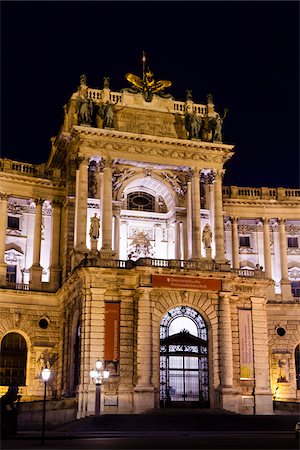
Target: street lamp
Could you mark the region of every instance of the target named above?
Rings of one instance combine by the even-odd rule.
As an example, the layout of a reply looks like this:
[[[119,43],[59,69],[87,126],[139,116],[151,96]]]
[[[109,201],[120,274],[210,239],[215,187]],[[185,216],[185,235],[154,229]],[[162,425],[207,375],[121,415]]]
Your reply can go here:
[[[92,379],[96,387],[95,408],[95,416],[99,416],[100,414],[100,409],[101,405],[100,401],[101,397],[101,385],[103,381],[109,378],[109,371],[107,370],[102,370],[102,362],[98,359],[96,362],[95,368],[90,371],[90,376]]]
[[[45,421],[46,403],[46,391],[47,381],[49,380],[51,373],[50,369],[48,368],[43,368],[41,371],[41,376],[44,383],[44,392],[43,409],[43,413],[42,432],[42,437],[41,444],[44,445],[45,441],[44,437],[45,433]]]

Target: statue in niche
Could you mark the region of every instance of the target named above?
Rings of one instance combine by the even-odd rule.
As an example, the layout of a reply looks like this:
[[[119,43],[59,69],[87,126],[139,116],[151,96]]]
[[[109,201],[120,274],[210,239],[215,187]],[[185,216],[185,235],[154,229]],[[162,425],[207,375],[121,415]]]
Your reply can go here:
[[[92,99],[88,99],[88,94],[86,93],[85,97],[82,97],[79,93],[76,102],[76,112],[78,115],[78,124],[91,124],[93,115],[93,104]]]
[[[96,213],[93,215],[95,216],[90,219],[90,229],[89,234],[91,239],[97,239],[99,238],[100,222],[99,218],[97,217],[97,213]]]
[[[195,111],[190,112],[188,110],[185,116],[185,127],[188,133],[189,140],[194,138],[198,139],[200,138],[200,134],[202,121],[201,117],[197,115]]]
[[[212,232],[210,227],[209,224],[206,224],[203,230],[202,237],[202,241],[204,245],[205,249],[209,249],[211,248],[212,238]]]

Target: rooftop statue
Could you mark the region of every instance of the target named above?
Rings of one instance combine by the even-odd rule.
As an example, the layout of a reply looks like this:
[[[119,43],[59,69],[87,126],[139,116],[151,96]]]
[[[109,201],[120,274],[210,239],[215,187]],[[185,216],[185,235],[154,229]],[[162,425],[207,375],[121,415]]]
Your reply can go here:
[[[173,82],[166,80],[161,80],[155,81],[153,72],[150,71],[149,66],[146,71],[145,68],[146,57],[144,51],[142,60],[143,64],[143,74],[142,79],[138,76],[131,73],[126,73],[125,78],[132,84],[133,88],[131,91],[135,93],[142,92],[142,93],[146,102],[152,102],[153,94],[157,94],[161,95],[163,93],[164,89],[171,86]]]

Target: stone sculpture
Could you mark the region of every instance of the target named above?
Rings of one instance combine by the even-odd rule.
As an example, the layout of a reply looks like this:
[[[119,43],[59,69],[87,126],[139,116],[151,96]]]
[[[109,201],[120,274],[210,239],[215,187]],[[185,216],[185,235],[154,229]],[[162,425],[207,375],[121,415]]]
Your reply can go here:
[[[202,241],[204,245],[205,249],[209,249],[211,248],[212,238],[212,232],[210,227],[209,224],[206,224],[203,230],[202,237]]]
[[[90,229],[89,234],[91,239],[98,239],[99,237],[100,221],[95,212],[94,217],[93,216],[90,220]]]

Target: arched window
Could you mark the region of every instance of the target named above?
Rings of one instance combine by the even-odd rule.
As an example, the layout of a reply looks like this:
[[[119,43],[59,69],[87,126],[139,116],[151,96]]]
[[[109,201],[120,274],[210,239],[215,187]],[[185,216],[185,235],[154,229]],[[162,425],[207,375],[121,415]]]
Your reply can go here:
[[[0,368],[0,385],[5,386],[9,386],[13,384],[17,384],[19,386],[26,386],[26,374],[27,352],[27,347],[26,342],[23,336],[18,333],[11,332],[4,336],[1,343]]]
[[[300,344],[298,344],[295,350],[295,361],[296,379],[296,389],[299,390],[300,390]]]
[[[129,210],[146,211],[152,212],[155,211],[155,197],[148,193],[144,192],[136,192],[128,194],[127,199],[127,207]]]
[[[208,334],[205,322],[201,315],[195,310],[187,306],[182,306],[171,309],[162,319],[160,329],[160,398],[163,406],[193,406],[200,407],[209,405],[208,384]]]

